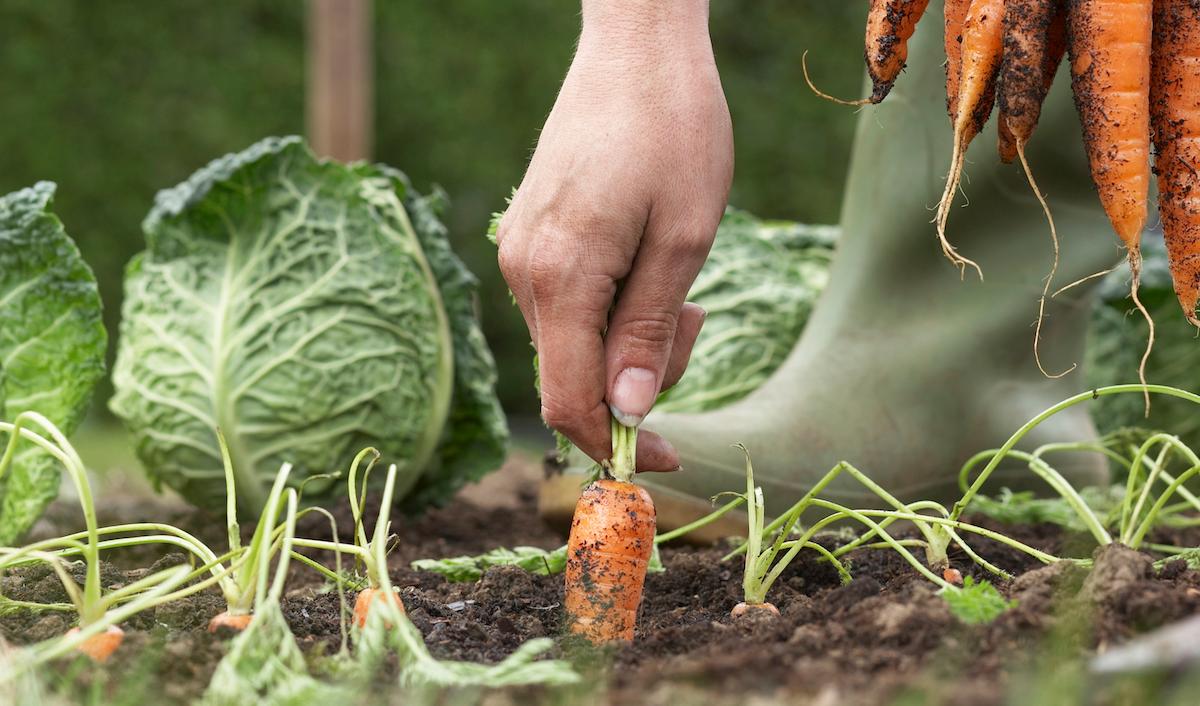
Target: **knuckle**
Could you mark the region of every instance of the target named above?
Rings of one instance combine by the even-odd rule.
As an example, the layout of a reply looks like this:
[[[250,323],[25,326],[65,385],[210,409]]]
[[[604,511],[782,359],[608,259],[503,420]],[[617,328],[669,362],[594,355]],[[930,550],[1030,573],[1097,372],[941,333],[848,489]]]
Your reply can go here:
[[[635,319],[629,321],[621,327],[621,333],[627,340],[626,346],[658,350],[670,345],[673,340],[677,326],[677,316],[664,312],[643,312]]]
[[[585,413],[583,410],[574,405],[566,404],[553,399],[544,399],[541,411],[543,419],[547,426],[571,436],[573,431],[577,429]]]
[[[569,277],[569,268],[566,258],[560,256],[557,248],[540,248],[530,258],[526,275],[535,298],[541,299],[555,294],[560,288],[565,278]]]
[[[511,282],[523,276],[524,260],[522,253],[518,252],[516,244],[511,239],[499,240],[497,256],[498,265],[505,280]]]

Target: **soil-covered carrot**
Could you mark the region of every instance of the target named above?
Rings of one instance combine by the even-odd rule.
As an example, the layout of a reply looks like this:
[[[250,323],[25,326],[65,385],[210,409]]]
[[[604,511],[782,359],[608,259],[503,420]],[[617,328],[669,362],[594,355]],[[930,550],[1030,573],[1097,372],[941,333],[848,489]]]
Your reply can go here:
[[[1002,56],[1002,36],[1004,9],[1004,0],[972,0],[962,26],[961,61],[957,100],[951,104],[951,112],[954,119],[954,148],[951,166],[945,190],[939,208],[937,220],[938,235],[945,255],[962,269],[969,265],[979,271],[978,264],[958,254],[946,239],[945,228],[953,198],[961,179],[963,157],[971,141],[981,130],[994,104],[996,78]]]
[[[873,89],[870,99],[870,103],[879,103],[888,95],[905,64],[908,56],[908,42],[911,38],[918,22],[926,11],[929,0],[872,0],[866,26],[865,49],[865,59],[868,71],[873,83]]]
[[[253,617],[251,613],[232,613],[228,611],[223,611],[212,618],[209,623],[207,628],[210,633],[215,633],[219,630],[226,629],[238,632],[244,631],[249,625]]]
[[[123,642],[124,634],[123,630],[115,625],[111,625],[104,631],[96,634],[86,639],[77,647],[78,651],[86,655],[97,663],[104,663],[111,657]],[[77,634],[81,629],[77,627],[68,631],[67,636]]]
[[[1152,0],[1068,0],[1068,43],[1072,72],[1072,84],[1093,179],[1103,206],[1116,232],[1126,245],[1135,275],[1140,271],[1140,238],[1146,219],[1150,164],[1149,94]]]
[[[656,520],[654,505],[648,493],[642,488],[630,482],[603,478],[587,486],[578,500],[568,542],[565,576],[565,606],[570,622],[570,630],[596,644],[633,640],[638,608],[641,601],[647,565],[653,548]]]
[[[402,614],[406,613],[401,597],[397,592],[378,588],[368,588],[359,592],[356,598],[353,614],[354,624],[360,628],[365,627],[370,610],[376,603],[391,602]]]
[[[947,110],[952,125],[957,121],[958,96],[961,71],[962,33],[965,19],[972,0],[945,0],[944,9],[944,46],[946,57],[946,75]]]
[[[1200,326],[1196,311],[1200,290],[1200,113],[1200,0],[1154,0],[1151,97],[1151,117],[1156,154],[1155,165],[1158,181],[1160,212],[1175,290],[1185,315],[1192,324]]]
[[[1025,144],[1031,138],[1040,116],[1042,106],[1066,50],[1066,7],[1063,0],[1005,0],[1003,54],[998,82],[997,101],[1001,160],[1009,164],[1018,157],[1018,142]]]
[[[768,614],[779,616],[780,612],[774,604],[768,602],[760,603],[755,603],[739,602],[731,611],[731,616],[735,618],[751,613],[753,611],[764,611]]]

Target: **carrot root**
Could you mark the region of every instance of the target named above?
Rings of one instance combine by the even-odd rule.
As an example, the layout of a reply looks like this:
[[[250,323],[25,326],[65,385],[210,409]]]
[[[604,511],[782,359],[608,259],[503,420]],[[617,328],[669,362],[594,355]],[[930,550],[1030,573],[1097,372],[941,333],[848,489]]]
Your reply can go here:
[[[637,612],[641,601],[646,570],[653,547],[655,528],[655,510],[649,494],[641,487],[629,482],[605,479],[594,482],[584,489],[577,504],[568,543],[564,602],[571,632],[597,644],[633,640],[635,632]]]
[[[354,625],[360,628],[365,627],[370,611],[377,602],[389,602],[396,606],[402,614],[407,614],[399,593],[395,591],[386,591],[382,589],[367,588],[359,592],[356,598],[353,613]]]
[[[251,613],[233,613],[225,611],[213,617],[209,622],[207,630],[211,633],[216,633],[221,630],[226,630],[236,632],[243,632],[249,625],[253,617]]]
[[[83,641],[76,649],[98,663],[103,663],[107,662],[123,642],[124,632],[120,627],[111,624],[105,631],[92,636]],[[81,628],[75,627],[68,631],[67,636],[77,634]]]
[[[809,88],[818,96],[824,99],[841,105],[854,106],[862,106],[872,104],[871,98],[852,100],[841,99],[828,94],[816,87],[810,76],[806,61],[808,52],[807,50],[802,53],[802,70],[804,78]]]
[[[1128,259],[1132,275],[1131,288],[1131,298],[1135,305],[1146,321],[1148,326],[1148,333],[1147,344],[1138,367],[1139,380],[1143,387],[1145,413],[1145,417],[1149,418],[1151,410],[1150,393],[1147,384],[1146,367],[1155,342],[1155,324],[1153,318],[1140,300],[1139,296],[1141,267],[1141,257],[1140,250],[1130,249]]]
[[[731,617],[737,618],[752,612],[779,616],[780,612],[776,606],[768,602],[751,604],[744,602],[739,602],[731,611]]]

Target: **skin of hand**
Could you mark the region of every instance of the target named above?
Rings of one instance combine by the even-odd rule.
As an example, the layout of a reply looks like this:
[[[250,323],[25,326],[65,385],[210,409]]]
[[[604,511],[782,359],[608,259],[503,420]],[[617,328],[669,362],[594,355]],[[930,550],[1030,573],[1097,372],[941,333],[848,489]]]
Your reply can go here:
[[[523,180],[498,228],[498,263],[524,317],[539,357],[543,419],[595,460],[611,456],[610,412],[628,426],[639,424],[660,391],[674,384],[683,372],[704,318],[703,309],[684,300],[708,253],[725,206],[733,170],[732,126],[708,34],[708,0],[583,0],[583,26],[576,53]],[[678,468],[678,454],[665,440],[651,433],[639,434],[638,470],[663,471]]]

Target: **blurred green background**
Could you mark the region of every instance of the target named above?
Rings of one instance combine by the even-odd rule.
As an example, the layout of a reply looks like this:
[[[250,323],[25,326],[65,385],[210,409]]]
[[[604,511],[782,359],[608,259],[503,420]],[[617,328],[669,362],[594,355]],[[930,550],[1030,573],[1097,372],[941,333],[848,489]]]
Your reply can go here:
[[[124,263],[142,247],[140,223],[158,189],[174,185],[210,159],[241,148],[266,135],[304,132],[305,4],[302,0],[244,0],[216,3],[204,0],[0,0],[0,194],[46,179],[60,183],[56,208],[98,276],[110,330],[116,334]],[[571,57],[579,23],[578,3],[571,0],[375,0],[376,159],[406,170],[421,190],[440,183],[453,198],[447,218],[455,248],[484,283],[481,299],[485,330],[501,368],[500,396],[507,410],[517,416],[536,414],[527,335],[496,270],[493,249],[482,237],[489,218],[519,179]],[[861,88],[861,34],[867,3],[820,0],[712,0],[712,35],[734,123],[738,163],[730,202],[762,215],[815,223],[836,220],[854,121],[852,111],[816,99],[803,83],[800,57],[810,49],[810,67],[824,89],[839,95],[856,95]]]

